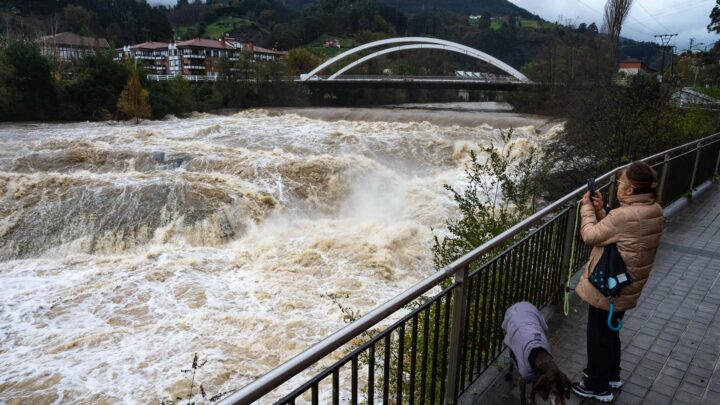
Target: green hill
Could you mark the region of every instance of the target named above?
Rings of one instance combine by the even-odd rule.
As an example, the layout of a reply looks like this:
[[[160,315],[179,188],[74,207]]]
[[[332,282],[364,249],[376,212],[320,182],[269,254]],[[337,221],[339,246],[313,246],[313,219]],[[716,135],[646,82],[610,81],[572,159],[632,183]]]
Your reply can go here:
[[[519,15],[526,18],[538,18],[524,9],[506,0],[397,0],[380,0],[384,3],[406,13],[416,13],[424,11],[447,11],[464,14],[479,14],[484,12],[488,12],[493,15]],[[295,9],[300,9],[314,2],[314,0],[285,0],[282,4]]]
[[[383,0],[383,2],[402,11],[412,13],[427,11],[438,10],[449,11],[464,14],[480,14],[484,12],[488,12],[492,15],[517,15],[528,18],[534,17],[534,15],[526,10],[506,0],[407,0]]]

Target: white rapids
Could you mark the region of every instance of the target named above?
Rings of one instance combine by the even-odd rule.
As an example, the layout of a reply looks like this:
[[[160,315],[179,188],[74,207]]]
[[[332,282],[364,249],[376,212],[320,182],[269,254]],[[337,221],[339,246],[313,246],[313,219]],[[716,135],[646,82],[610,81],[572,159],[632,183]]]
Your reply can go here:
[[[227,116],[204,114],[141,123],[0,124],[0,403],[112,403],[145,404],[187,395],[190,377],[179,370],[189,368],[194,353],[208,361],[195,377],[209,395],[241,387],[346,324],[333,297],[362,314],[432,273],[431,226],[440,232],[455,208],[443,184],[461,187],[465,180],[463,168],[470,151],[494,142],[499,148],[499,129],[487,124],[468,126],[403,121],[402,114],[418,115],[418,111],[382,110],[383,120],[322,120],[323,109],[302,111],[250,110]],[[558,130],[537,117],[525,118],[514,139],[525,147],[535,145]],[[443,115],[443,121],[473,113],[453,111]]]

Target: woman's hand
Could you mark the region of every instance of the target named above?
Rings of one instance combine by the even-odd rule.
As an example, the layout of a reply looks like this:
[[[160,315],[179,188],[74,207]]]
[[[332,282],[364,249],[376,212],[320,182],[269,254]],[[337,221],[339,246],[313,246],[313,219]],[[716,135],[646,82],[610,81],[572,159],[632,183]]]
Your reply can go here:
[[[603,199],[601,193],[597,192],[596,191],[593,200],[592,198],[592,203],[593,207],[596,212],[601,210],[602,208],[603,210],[604,204]],[[591,204],[591,201],[589,196],[589,192],[587,192],[583,195],[582,202],[584,204]]]
[[[589,192],[587,192],[583,195],[582,200],[582,204],[585,205],[591,204],[589,196]]]

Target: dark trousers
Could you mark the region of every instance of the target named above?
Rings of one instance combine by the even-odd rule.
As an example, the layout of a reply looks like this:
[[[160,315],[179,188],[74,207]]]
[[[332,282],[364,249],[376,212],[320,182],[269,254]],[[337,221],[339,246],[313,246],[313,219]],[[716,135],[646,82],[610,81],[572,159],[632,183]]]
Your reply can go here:
[[[587,348],[588,362],[585,371],[588,376],[585,380],[585,386],[589,389],[597,391],[609,389],[609,381],[618,381],[620,378],[620,366],[621,344],[618,332],[613,331],[608,327],[607,320],[609,312],[589,305],[587,328]],[[617,320],[624,317],[624,312],[615,312],[613,315],[613,325],[617,325]]]

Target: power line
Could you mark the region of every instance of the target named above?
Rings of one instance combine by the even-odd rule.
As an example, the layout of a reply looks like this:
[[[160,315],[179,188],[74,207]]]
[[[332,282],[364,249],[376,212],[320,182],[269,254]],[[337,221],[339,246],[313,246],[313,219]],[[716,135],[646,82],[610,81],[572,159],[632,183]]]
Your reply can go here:
[[[646,25],[637,18],[630,14],[629,13],[627,17],[630,19],[632,19],[638,24],[649,31],[653,31],[653,29]],[[646,35],[654,35],[650,32],[645,32]],[[641,30],[636,30],[642,32],[644,32]]]
[[[622,27],[639,33],[645,35],[653,35],[652,30],[641,23],[640,24],[644,27],[651,31],[645,31],[638,28],[624,26]],[[600,14],[601,18],[605,19],[604,18],[604,12],[598,10],[581,0],[577,0],[577,2],[596,13]]]
[[[648,10],[645,7],[639,0],[636,0],[636,4],[650,17],[663,29],[667,31],[671,31],[666,26],[659,22],[656,18],[652,17],[652,16]]]
[[[582,5],[596,13],[599,13],[601,16],[602,18],[603,13],[597,10],[593,7],[581,0],[577,0],[578,3]]]
[[[625,25],[627,24],[624,24],[621,29],[624,30],[628,30],[633,31],[640,34],[644,36],[650,36],[654,35],[653,33],[648,31],[642,30],[636,27]]]
[[[653,18],[659,17],[663,17],[667,16],[681,12],[685,12],[689,10],[695,9],[706,6],[706,1],[701,2],[684,4],[679,8],[667,9],[658,13],[652,14],[648,17],[639,19],[645,22],[649,21]]]

